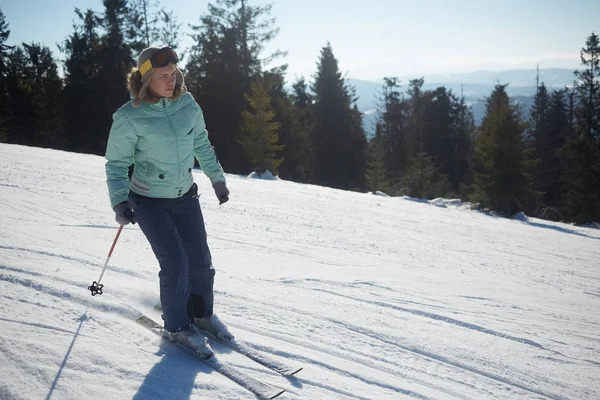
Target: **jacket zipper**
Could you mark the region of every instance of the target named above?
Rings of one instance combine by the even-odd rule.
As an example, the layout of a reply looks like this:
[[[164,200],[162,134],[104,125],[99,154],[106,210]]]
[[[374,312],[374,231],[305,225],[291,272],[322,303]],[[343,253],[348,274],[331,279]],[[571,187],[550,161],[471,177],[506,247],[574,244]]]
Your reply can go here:
[[[174,135],[176,147],[177,155],[178,160],[179,158],[179,149],[178,138],[175,130],[169,115],[167,111],[166,110],[166,102],[164,97],[162,100],[164,112],[167,119],[171,128],[172,134]],[[181,166],[179,162],[178,163],[178,174],[177,178],[178,190],[178,196],[181,196],[182,192],[182,188],[179,187],[180,182],[181,178]]]

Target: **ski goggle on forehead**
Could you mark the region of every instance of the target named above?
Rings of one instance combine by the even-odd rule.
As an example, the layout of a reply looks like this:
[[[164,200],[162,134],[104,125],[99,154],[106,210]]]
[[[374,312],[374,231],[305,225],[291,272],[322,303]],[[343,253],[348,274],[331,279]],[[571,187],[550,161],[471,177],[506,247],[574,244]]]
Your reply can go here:
[[[168,47],[164,47],[159,50],[151,57],[142,64],[139,68],[141,75],[143,76],[150,70],[154,67],[157,68],[167,67],[170,63],[176,64],[179,60],[178,56],[172,48]]]

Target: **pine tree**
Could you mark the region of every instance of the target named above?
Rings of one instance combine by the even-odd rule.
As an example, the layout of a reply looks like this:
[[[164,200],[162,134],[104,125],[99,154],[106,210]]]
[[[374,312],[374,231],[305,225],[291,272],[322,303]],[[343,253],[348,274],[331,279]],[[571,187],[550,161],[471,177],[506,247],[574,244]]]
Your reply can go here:
[[[126,75],[135,64],[132,55],[132,49],[126,37],[128,23],[129,9],[126,0],[103,0],[104,12],[99,16],[92,12],[85,16],[83,29],[86,34],[81,37],[85,40],[89,39],[95,41],[90,49],[84,49],[82,55],[87,53],[90,59],[78,59],[77,62],[87,63],[91,70],[91,80],[86,80],[79,82],[84,92],[75,94],[74,97],[92,97],[80,100],[79,106],[68,106],[67,113],[76,113],[76,116],[69,116],[70,119],[77,119],[77,125],[72,133],[79,135],[85,131],[85,138],[77,139],[82,145],[80,151],[101,155],[105,152],[108,135],[112,121],[112,115],[117,109],[129,100],[129,96],[126,86]],[[102,35],[96,36],[96,28],[101,28]]]
[[[366,185],[368,190],[372,192],[380,191],[385,193],[389,193],[390,185],[388,179],[386,178],[387,174],[384,157],[385,152],[384,149],[384,144],[381,135],[377,135],[376,131],[376,137],[371,140],[368,147],[367,156],[366,179]],[[375,129],[380,129],[379,127]]]
[[[138,54],[144,49],[156,43],[159,39],[160,35],[158,26],[159,14],[158,8],[160,4],[158,0],[128,0],[127,9],[128,9],[126,26],[127,38],[132,49]]]
[[[159,9],[160,5],[160,0],[127,0],[127,7],[128,13],[125,28],[127,42],[136,56],[146,48],[152,46],[168,46],[175,50],[179,47],[179,38],[182,24],[179,23],[177,17],[172,10],[168,11],[164,7]],[[180,61],[184,58],[183,54],[179,54]]]
[[[453,102],[453,134],[449,181],[454,191],[464,195],[470,192],[470,188],[473,183],[469,174],[470,168],[470,161],[473,155],[473,141],[475,129],[475,125],[473,113],[470,108],[466,103],[464,95],[461,90],[461,97]]]
[[[97,134],[96,126],[103,126],[107,123],[105,114],[98,112],[98,103],[102,95],[103,88],[99,78],[100,72],[100,54],[101,46],[99,32],[101,20],[93,11],[88,9],[85,13],[75,8],[80,24],[74,24],[74,31],[60,47],[65,57],[64,64],[65,80],[63,117],[65,121],[65,126],[69,141],[69,145],[67,149],[79,152],[90,152],[94,149],[93,140]]]
[[[576,134],[576,124],[577,126],[576,117],[576,104],[575,97],[576,93],[574,89],[566,87],[564,89],[567,100],[567,107],[568,129],[567,140],[575,139],[577,135]],[[576,83],[572,86],[576,87]]]
[[[530,188],[531,177],[530,170],[534,165],[528,159],[523,135],[525,126],[520,119],[518,108],[511,104],[505,89],[507,85],[497,85],[486,102],[486,114],[482,123],[480,131],[475,140],[475,187],[474,200],[480,202],[482,206],[509,216],[518,211],[524,210],[525,205],[537,194]]]
[[[425,151],[421,150],[409,157],[407,168],[403,174],[401,183],[398,187],[398,194],[411,196],[412,197],[430,199],[436,197],[440,193],[448,190],[448,184],[444,177],[437,170],[433,157],[427,155]]]
[[[453,110],[454,96],[444,87],[439,87],[432,91],[426,91],[424,97],[426,100],[424,137],[423,146],[428,155],[433,157],[441,173],[448,175],[450,168],[450,162],[452,146]]]
[[[407,105],[400,90],[400,85],[398,79],[394,77],[385,77],[382,89],[382,94],[379,103],[380,114],[376,126],[376,137],[379,143],[371,150],[379,149],[387,172],[386,175],[393,180],[398,180],[401,173],[407,165],[407,141],[405,125],[406,121]]]
[[[563,180],[566,193],[564,197],[564,205],[567,210],[570,220],[580,224],[600,221],[600,141],[593,141],[588,139],[578,138],[571,141],[561,149],[561,154],[567,162],[567,167],[564,173]]]
[[[114,111],[129,99],[125,84],[125,78],[127,74],[136,64],[132,57],[132,49],[125,36],[125,32],[127,27],[127,21],[126,16],[129,11],[127,0],[103,0],[105,9],[101,21],[105,32],[102,38],[102,45],[101,49],[102,57],[100,61],[101,75],[104,80],[108,103],[110,107],[109,118]]]
[[[250,84],[259,78],[264,64],[283,54],[277,51],[265,58],[261,58],[261,53],[265,44],[272,40],[279,30],[274,27],[274,19],[268,17],[271,11],[271,5],[263,6],[249,6],[247,0],[218,0],[208,4],[208,13],[202,16],[199,25],[192,27],[195,43],[190,52],[190,58],[186,66],[189,83],[188,89],[192,92],[203,108],[212,143],[216,148],[220,160],[226,170],[235,173],[244,173],[251,167],[238,141],[242,124],[242,112],[246,107],[245,94],[250,93]]]
[[[584,68],[582,71],[576,70],[575,74],[578,79],[575,83],[580,103],[576,111],[578,119],[579,133],[583,138],[600,140],[600,38],[594,32],[586,40],[585,47],[581,49],[581,63]]]
[[[326,186],[344,189],[360,189],[364,188],[365,174],[366,140],[362,126],[361,116],[357,109],[351,105],[352,100],[351,91],[348,87],[338,68],[338,62],[329,43],[321,51],[318,68],[312,88],[315,102],[314,106],[315,124],[314,129],[311,133],[310,144],[313,148],[315,176],[313,178],[316,183]]]
[[[409,87],[407,91],[408,97],[407,101],[408,107],[408,117],[406,126],[407,134],[406,146],[408,151],[407,156],[414,158],[417,154],[423,150],[426,138],[426,130],[428,122],[426,112],[431,97],[423,90],[424,78],[419,79],[414,79],[409,81]]]
[[[181,29],[182,24],[179,23],[177,17],[173,11],[166,11],[163,7],[159,14],[159,20],[161,24],[159,29],[157,38],[158,42],[173,49],[178,49],[179,45],[179,33]],[[181,60],[184,56],[181,54],[179,54]]]
[[[33,94],[33,101],[35,105],[35,110],[36,130],[34,143],[39,146],[50,147],[62,147],[65,138],[63,136],[63,125],[60,110],[63,87],[62,81],[58,73],[58,66],[52,55],[51,51],[48,47],[33,43],[29,45],[24,43],[23,45],[27,58],[28,64],[31,69]]]
[[[395,185],[398,194],[427,198],[431,198],[443,195],[449,192],[450,188],[447,177],[447,170],[442,170],[440,164],[442,149],[448,147],[449,137],[451,128],[450,109],[450,101],[444,87],[434,91],[423,91],[424,78],[410,80],[408,90],[406,128],[407,163],[401,175],[401,181]]]
[[[474,126],[473,116],[465,102],[464,95],[459,99],[444,87],[439,87],[432,91],[423,91],[424,79],[410,80],[406,99],[399,90],[397,78],[385,78],[382,93],[378,106],[381,111],[376,126],[376,138],[379,142],[377,147],[372,146],[371,152],[379,146],[386,167],[387,177],[393,190],[392,194],[420,193],[427,197],[453,195],[462,189],[469,170],[469,158],[472,153],[472,141]]]
[[[32,82],[33,78],[31,69],[26,59],[25,51],[21,46],[17,46],[9,53],[6,65],[6,74],[5,85],[8,98],[8,107],[5,109],[10,120],[10,129],[7,135],[7,142],[26,145],[33,145],[35,136],[36,126],[36,122],[33,116],[35,113],[35,106],[32,97],[33,87]]]
[[[563,202],[571,220],[580,223],[596,221],[600,221],[600,85],[599,81],[600,73],[600,41],[597,35],[593,33],[586,39],[586,45],[581,51],[581,61],[584,71],[574,71],[578,79],[574,86],[574,91],[577,95],[578,104],[574,107],[576,135],[571,137],[560,153],[566,166],[563,176],[565,192]],[[572,106],[574,95],[569,99]]]
[[[10,125],[10,116],[8,110],[9,110],[10,98],[7,92],[6,82],[7,74],[7,65],[9,54],[13,47],[5,44],[10,35],[9,24],[5,21],[5,17],[0,7],[0,142],[7,141],[10,130],[9,123]]]
[[[348,129],[349,131],[349,168],[348,172],[349,180],[349,189],[357,191],[363,191],[366,187],[366,177],[365,173],[367,166],[367,152],[368,144],[363,127],[362,114],[358,109],[356,102],[356,96],[352,96],[352,100],[354,104],[350,111],[350,117]],[[350,91],[353,92],[355,88],[351,88]]]
[[[564,161],[560,156],[560,150],[565,144],[569,136],[569,131],[568,108],[566,97],[566,90],[556,90],[551,93],[550,98],[545,126],[547,126],[547,146],[539,163],[545,166],[539,170],[541,171],[539,178],[542,185],[537,189],[545,193],[541,199],[542,205],[538,213],[541,218],[556,220],[563,220],[564,216],[561,210],[563,191],[564,193],[564,183],[561,176],[566,167]]]
[[[528,133],[527,142],[531,150],[531,155],[537,164],[533,172],[533,186],[535,190],[545,193],[553,182],[549,178],[548,170],[552,167],[551,163],[555,156],[556,149],[550,147],[550,143],[549,130],[550,96],[544,83],[538,81],[536,94],[534,97],[534,102],[531,108],[529,122],[526,132]],[[545,208],[548,204],[544,204],[543,197],[541,207]]]
[[[9,26],[5,19],[5,16],[0,7],[0,77],[6,77],[7,68],[6,64],[9,52],[13,49],[14,46],[10,46],[5,44],[9,37],[10,33]]]
[[[6,88],[10,99],[9,108],[11,116],[11,131],[8,137],[9,142],[37,146],[56,147],[60,141],[62,130],[59,112],[59,100],[62,94],[62,83],[58,75],[58,68],[49,48],[36,44],[23,44],[11,52],[7,66]]]
[[[277,144],[279,139],[278,132],[280,128],[280,124],[273,121],[275,114],[271,106],[271,101],[267,88],[263,82],[259,81],[251,84],[251,95],[245,95],[249,105],[249,110],[243,111],[243,125],[242,134],[239,140],[240,144],[253,166],[255,171],[259,174],[269,171],[274,175],[277,175],[279,166],[283,160],[276,157],[277,152],[281,151],[283,146]]]
[[[557,90],[551,92],[547,118],[549,144],[556,150],[560,149],[566,142],[569,138],[569,124],[567,96],[567,89]]]
[[[550,95],[543,81],[537,88],[536,94],[534,97],[534,102],[530,110],[530,117],[527,132],[531,139],[535,153],[538,158],[541,157],[544,150],[547,146],[548,140],[548,117],[550,102]]]
[[[453,196],[458,193],[464,181],[466,172],[468,168],[468,158],[471,152],[472,144],[472,136],[474,123],[472,114],[466,105],[463,96],[460,100],[450,91],[443,87],[438,87],[434,91],[426,92],[424,96],[426,109],[424,149],[428,155],[432,157],[436,171],[436,196]]]
[[[125,85],[126,75],[135,64],[132,55],[132,49],[126,37],[130,10],[125,0],[103,0],[104,11],[100,16],[90,9],[83,13],[76,8],[76,13],[79,18],[79,25],[74,26],[75,32],[67,38],[61,49],[66,56],[65,65],[65,107],[64,111],[67,130],[70,137],[71,148],[76,151],[98,154],[104,154],[113,113],[130,98]]]
[[[289,139],[281,142],[284,144],[284,161],[280,169],[282,178],[288,179],[299,182],[307,182],[308,178],[314,175],[314,171],[311,170],[311,165],[310,161],[313,157],[308,143],[311,132],[314,128],[314,119],[313,100],[312,96],[308,91],[308,86],[304,78],[299,78],[292,86],[292,90],[291,99],[293,108],[292,125],[292,132]]]
[[[269,89],[268,93],[271,99],[271,105],[275,113],[274,121],[280,123],[279,136],[279,143],[282,147],[282,151],[279,155],[283,161],[279,167],[279,176],[284,179],[292,180],[303,182],[305,178],[304,166],[306,146],[306,136],[304,136],[298,121],[297,116],[296,109],[293,102],[293,96],[288,93],[285,87],[285,76],[286,68],[282,67],[283,68],[273,69],[263,74],[263,78],[264,82]]]

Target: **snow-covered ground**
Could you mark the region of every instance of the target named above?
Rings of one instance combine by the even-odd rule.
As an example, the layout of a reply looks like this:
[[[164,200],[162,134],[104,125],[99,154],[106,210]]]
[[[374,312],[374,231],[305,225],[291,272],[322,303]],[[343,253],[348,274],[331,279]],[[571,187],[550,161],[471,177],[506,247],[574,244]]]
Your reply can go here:
[[[461,206],[459,202],[436,200],[431,204],[410,199],[354,193],[278,180],[265,180],[227,175],[232,198],[220,208],[206,176],[195,171],[216,270],[216,311],[238,338],[273,357],[305,366],[296,378],[287,379],[219,345],[213,346],[223,359],[259,379],[286,390],[283,399],[600,399],[600,230],[528,218],[502,219]],[[251,399],[256,397],[171,344],[137,325],[134,321],[142,312],[158,320],[158,264],[138,226],[125,226],[103,279],[104,295],[92,297],[86,286],[97,280],[118,227],[108,202],[102,157],[2,144],[0,153],[0,399]]]

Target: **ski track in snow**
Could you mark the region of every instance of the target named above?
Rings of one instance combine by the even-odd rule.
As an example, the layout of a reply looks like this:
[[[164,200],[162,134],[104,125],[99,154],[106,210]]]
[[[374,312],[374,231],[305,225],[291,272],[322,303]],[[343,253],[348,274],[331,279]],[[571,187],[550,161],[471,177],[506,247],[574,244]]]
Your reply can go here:
[[[63,260],[75,262],[81,264],[85,264],[95,268],[102,267],[102,262],[98,261],[94,262],[81,258],[68,256],[66,255],[53,253],[51,252],[25,248],[15,247],[1,246],[0,244],[0,249],[12,250],[14,251],[36,253],[34,254],[48,256],[58,258]],[[112,266],[107,266],[107,271],[112,271],[127,275],[134,277],[140,277],[141,274],[124,268],[120,268]]]
[[[322,289],[314,288],[310,288],[310,290],[318,291],[345,298],[381,307],[390,308],[397,311],[401,311],[452,324],[465,328],[500,337],[529,345],[535,347],[543,349],[543,346],[530,340],[516,337],[489,329],[473,324],[448,317],[424,311],[406,308],[383,302],[367,300],[345,295]]]
[[[364,328],[350,325],[347,323],[333,319],[325,319],[334,324],[340,326],[345,330],[363,335],[371,339],[375,339],[387,345],[395,347],[407,352],[458,368],[462,370],[482,376],[496,381],[503,384],[551,399],[561,400],[567,398],[562,396],[543,392],[519,383],[511,381],[502,377],[459,362],[453,361],[441,355],[428,352],[418,348],[403,345],[397,340]],[[364,365],[365,360],[342,353],[333,353],[329,350],[323,349],[323,353],[334,354],[338,357],[348,360],[360,365]],[[300,341],[293,341],[286,337],[275,335],[268,335],[274,338],[294,343],[301,347],[311,348],[310,344]],[[364,379],[370,384],[379,385],[402,393],[405,391],[398,387],[391,387]],[[300,314],[300,310],[292,307],[284,307],[289,315],[296,315]],[[310,360],[311,365],[320,364],[331,370],[335,370],[335,367],[321,363],[315,360]],[[368,354],[362,353],[361,356],[367,358]],[[379,369],[383,372],[387,373],[386,369]],[[264,335],[268,334],[265,332],[260,332]],[[362,379],[357,373],[357,378]]]
[[[455,200],[444,203],[366,195],[283,181],[262,181],[227,175],[232,197],[225,206],[218,206],[206,176],[194,170],[216,269],[215,309],[240,340],[259,351],[304,367],[296,377],[284,378],[217,343],[211,342],[223,360],[255,377],[287,391],[280,399],[538,399],[571,400],[600,398],[600,316],[597,311],[600,300],[600,230],[527,218],[504,219],[463,207]],[[253,395],[134,323],[141,312],[160,319],[154,307],[159,298],[156,260],[137,225],[125,228],[103,278],[104,296],[91,296],[87,286],[97,280],[116,229],[104,182],[104,160],[100,157],[0,144],[0,293],[0,399],[34,399],[254,399]]]
[[[320,361],[316,358],[310,358],[306,356],[300,356],[272,348],[268,346],[252,345],[255,349],[283,357],[293,359],[299,362],[312,365],[318,365],[328,370],[336,372],[343,375],[349,375],[348,371],[337,368],[333,363]],[[357,375],[353,375],[357,378],[368,384],[378,386],[399,393],[409,395],[412,397],[423,398],[425,397],[413,392],[392,385],[386,384]],[[332,356],[349,361],[364,364],[365,360],[360,360],[340,354],[332,354],[332,352],[324,348],[319,351],[324,355]],[[402,377],[397,370],[386,367],[369,365],[369,367],[387,375]],[[457,398],[468,399],[468,397],[463,396],[440,387],[428,384],[418,380],[413,380],[419,383],[444,392]],[[275,335],[270,335],[266,332],[255,331],[252,333],[271,337],[274,339],[287,342],[293,342],[288,338]],[[305,352],[314,352],[318,346],[311,345],[309,348],[306,344],[299,341],[294,341],[295,345],[306,348]],[[310,384],[323,387],[319,382],[310,382]],[[305,383],[305,379],[294,377],[294,379]],[[339,392],[338,390],[329,387],[328,390]],[[379,361],[385,362],[384,359]],[[343,394],[348,395],[348,393]]]

